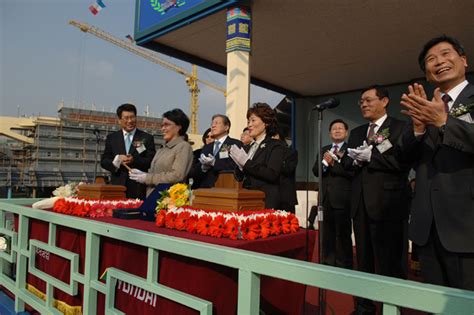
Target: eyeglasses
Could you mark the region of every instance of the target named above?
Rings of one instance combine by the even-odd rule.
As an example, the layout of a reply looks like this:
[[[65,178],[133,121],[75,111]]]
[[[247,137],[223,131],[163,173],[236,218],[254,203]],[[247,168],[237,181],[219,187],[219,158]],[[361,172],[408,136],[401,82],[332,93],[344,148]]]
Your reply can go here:
[[[171,123],[165,122],[167,123],[162,123],[161,126],[161,128],[168,128],[173,126],[177,126],[176,125],[175,123]]]
[[[136,116],[123,116],[122,115],[121,120],[126,121],[132,121],[136,120]]]
[[[363,105],[365,102],[370,103],[376,100],[377,100],[381,99],[379,97],[375,97],[371,98],[372,97],[366,97],[368,98],[363,98],[358,101],[359,106],[360,105]]]

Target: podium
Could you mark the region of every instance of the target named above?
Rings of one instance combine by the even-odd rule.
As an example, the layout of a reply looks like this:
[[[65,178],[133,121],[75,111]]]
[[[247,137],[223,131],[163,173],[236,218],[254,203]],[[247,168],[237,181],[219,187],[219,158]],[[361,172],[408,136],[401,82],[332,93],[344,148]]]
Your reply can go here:
[[[193,190],[193,196],[192,207],[207,210],[225,210],[230,211],[253,210],[260,210],[265,208],[265,193],[258,190],[250,190],[242,188],[242,182],[237,181],[234,177],[233,173],[220,173],[214,188],[204,188]]]
[[[77,196],[81,198],[94,199],[106,199],[110,200],[115,199],[126,199],[126,187],[121,185],[96,184],[83,184],[78,187],[78,191]]]

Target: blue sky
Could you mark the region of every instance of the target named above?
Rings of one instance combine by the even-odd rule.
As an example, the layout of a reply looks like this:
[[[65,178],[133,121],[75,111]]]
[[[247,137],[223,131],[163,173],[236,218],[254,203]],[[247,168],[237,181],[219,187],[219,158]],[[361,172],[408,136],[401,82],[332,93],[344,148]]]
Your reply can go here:
[[[92,108],[93,104],[99,110],[114,111],[117,106],[126,102],[134,103],[142,115],[148,106],[153,116],[158,116],[167,110],[178,107],[189,113],[189,92],[183,76],[161,67],[98,38],[82,32],[67,23],[72,18],[98,27],[120,38],[133,33],[135,10],[135,0],[103,0],[107,7],[94,17],[87,9],[94,0],[0,0],[0,116],[34,115],[57,116],[57,105],[63,99],[66,106]],[[207,128],[211,116],[216,113],[225,113],[225,97],[218,92],[201,85],[199,120],[199,127],[201,131]],[[275,107],[284,95],[264,89],[251,87],[251,102],[264,101]],[[225,76],[205,69],[199,68],[197,76],[225,87]],[[191,65],[169,57],[164,58],[191,71]]]

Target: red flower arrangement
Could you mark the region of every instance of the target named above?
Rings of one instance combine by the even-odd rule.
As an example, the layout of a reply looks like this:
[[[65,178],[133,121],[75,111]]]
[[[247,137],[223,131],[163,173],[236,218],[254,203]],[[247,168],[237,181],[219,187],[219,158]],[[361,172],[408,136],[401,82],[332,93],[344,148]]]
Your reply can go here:
[[[270,236],[282,234],[294,233],[299,230],[299,224],[298,220],[294,214],[279,210],[272,210],[240,211],[234,212],[214,210],[209,210],[195,209],[191,207],[174,207],[167,210],[161,210],[157,213],[156,220],[156,226],[179,230],[185,230],[189,232],[219,238],[223,237],[235,240],[237,239],[252,240],[259,238],[266,238]]]
[[[73,197],[60,198],[54,203],[53,210],[55,212],[76,216],[85,217],[90,217],[94,218],[99,217],[112,217],[112,210],[118,208],[138,208],[144,201],[137,199],[111,200],[107,200],[89,199]]]

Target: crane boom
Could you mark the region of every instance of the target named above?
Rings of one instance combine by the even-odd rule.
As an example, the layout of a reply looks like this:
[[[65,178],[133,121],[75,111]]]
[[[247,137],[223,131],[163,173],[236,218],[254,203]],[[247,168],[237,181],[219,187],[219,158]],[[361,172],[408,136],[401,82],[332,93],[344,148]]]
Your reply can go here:
[[[209,87],[222,93],[226,96],[226,89],[211,82],[197,78],[197,69],[196,65],[193,65],[192,74],[185,69],[165,60],[163,60],[159,54],[153,51],[136,45],[131,43],[127,40],[123,40],[116,37],[97,27],[93,26],[74,20],[70,20],[69,23],[84,32],[89,33],[97,37],[129,51],[146,59],[152,62],[160,65],[168,69],[178,73],[186,77],[186,84],[188,85],[191,95],[190,99],[191,125],[191,133],[197,133],[198,127],[198,121],[197,117],[198,113],[198,95],[200,91],[198,87],[198,83],[201,83]]]

